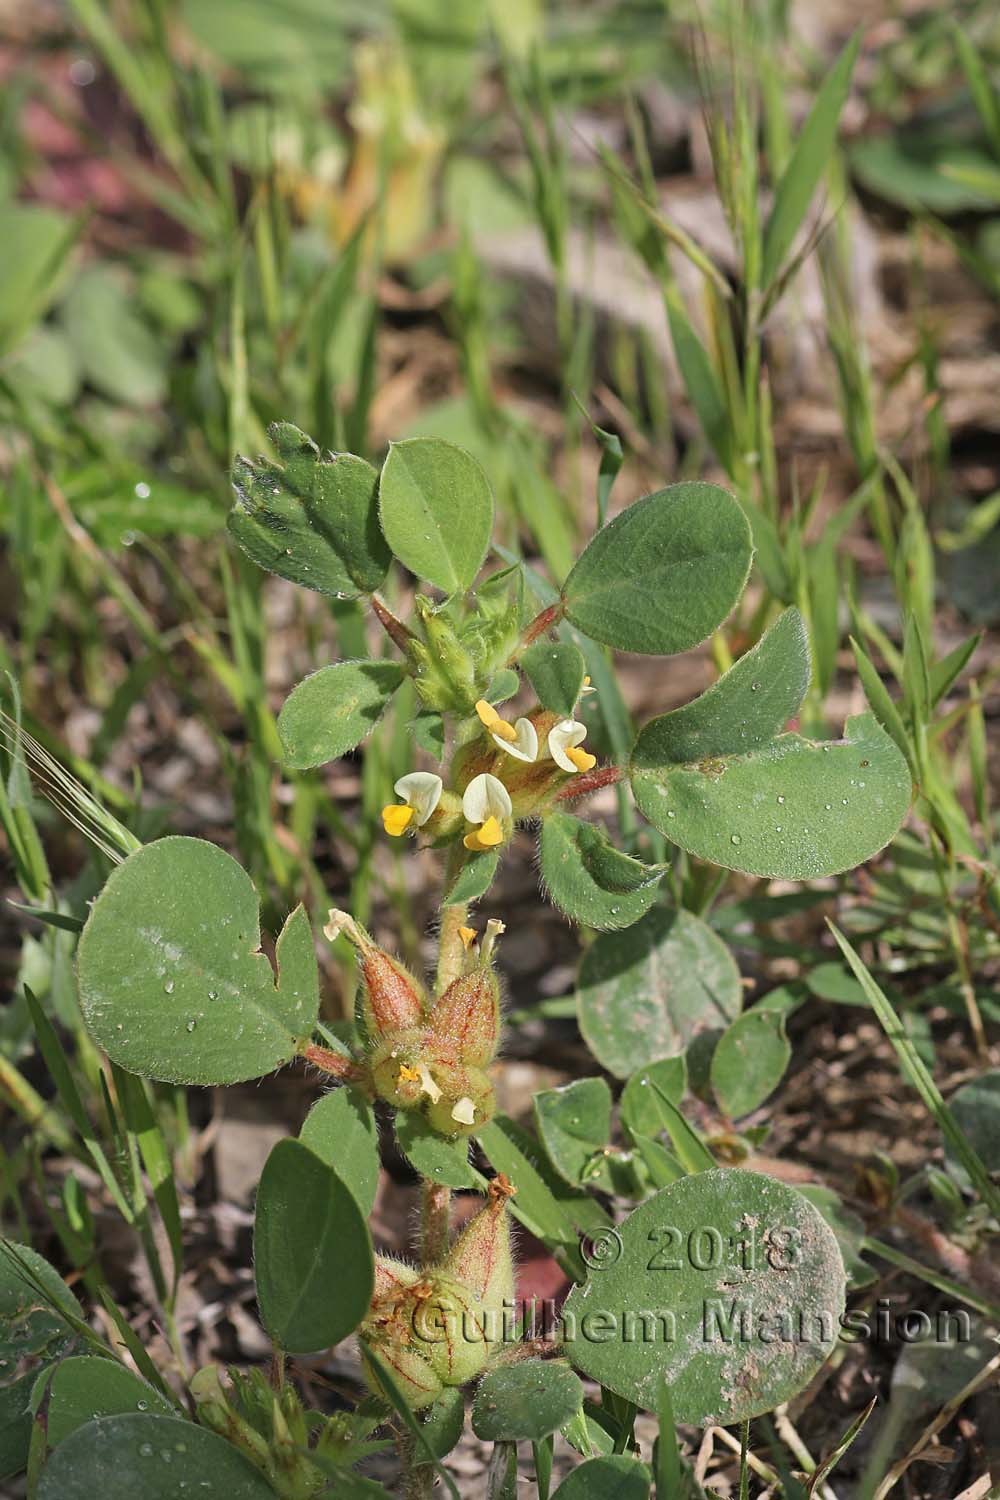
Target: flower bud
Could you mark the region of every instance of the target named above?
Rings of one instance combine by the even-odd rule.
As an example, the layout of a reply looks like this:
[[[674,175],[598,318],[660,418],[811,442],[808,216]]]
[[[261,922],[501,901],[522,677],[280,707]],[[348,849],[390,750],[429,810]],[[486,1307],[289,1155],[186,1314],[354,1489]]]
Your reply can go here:
[[[421,1300],[414,1309],[413,1329],[415,1346],[420,1349],[430,1368],[445,1386],[460,1386],[479,1376],[488,1364],[491,1345],[497,1343],[502,1331],[498,1320],[485,1321],[472,1293],[459,1282],[440,1273],[431,1272],[426,1279],[431,1293]]]
[[[503,923],[491,921],[488,925],[476,967],[454,981],[433,1004],[428,1020],[432,1041],[440,1039],[460,1063],[480,1068],[491,1062],[496,1053],[499,1035],[499,985],[492,967],[492,949],[496,938],[503,929]]]
[[[517,1192],[506,1176],[499,1174],[489,1183],[487,1203],[464,1227],[453,1244],[441,1268],[443,1274],[459,1283],[471,1293],[478,1311],[499,1310],[514,1297],[514,1278],[507,1202]]]
[[[438,710],[468,712],[477,695],[473,660],[469,652],[459,639],[454,626],[446,612],[424,596],[418,595],[415,600],[416,613],[424,637],[423,641],[415,638],[408,644],[407,653],[415,669],[414,682],[418,694],[425,707]]]
[[[196,1371],[190,1382],[190,1391],[199,1423],[211,1429],[239,1448],[259,1467],[268,1472],[271,1459],[269,1445],[262,1435],[254,1429],[244,1415],[237,1411],[221,1379],[221,1366],[210,1364]]]
[[[392,1033],[420,1026],[427,1000],[424,989],[402,964],[376,945],[364,929],[346,913],[332,908],[323,934],[332,942],[342,933],[358,950],[364,986],[360,1004],[361,1020],[368,1037],[374,1042]]]
[[[411,1410],[418,1411],[431,1404],[442,1392],[444,1384],[420,1351],[404,1342],[381,1336],[371,1336],[371,1344],[376,1357],[387,1366],[396,1387],[406,1400]],[[382,1388],[375,1370],[363,1360],[363,1371],[366,1382],[374,1394],[388,1401],[390,1395]]]
[[[425,1357],[445,1385],[460,1385],[482,1373],[504,1337],[504,1316],[514,1297],[514,1277],[506,1202],[514,1191],[506,1178],[499,1176],[490,1184],[488,1202],[461,1231],[441,1267],[426,1275],[431,1294],[422,1305],[414,1326],[418,1341],[423,1338]]]
[[[391,1299],[400,1297],[420,1279],[420,1272],[398,1258],[376,1253],[374,1260],[374,1280],[373,1303],[388,1303]]]

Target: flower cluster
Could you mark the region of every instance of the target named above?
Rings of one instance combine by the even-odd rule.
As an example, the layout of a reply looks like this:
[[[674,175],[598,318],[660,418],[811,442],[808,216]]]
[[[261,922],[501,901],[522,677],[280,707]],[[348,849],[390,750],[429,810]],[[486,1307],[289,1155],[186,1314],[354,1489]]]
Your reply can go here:
[[[464,847],[473,853],[494,850],[509,840],[516,817],[530,815],[570,776],[592,770],[597,759],[582,747],[588,730],[574,717],[562,718],[540,710],[509,723],[487,699],[478,699],[474,709],[492,749],[488,754],[490,769],[476,769],[483,758],[482,747],[472,741],[456,759],[462,798],[446,791],[441,777],[431,772],[410,772],[395,783],[394,792],[401,801],[382,808],[384,830],[393,837],[425,829],[437,841],[447,841],[461,832]],[[536,769],[533,775],[518,774],[517,766],[504,768],[503,756]],[[542,734],[548,755],[539,755]],[[582,692],[592,691],[586,679]]]
[[[504,924],[490,920],[480,944],[472,928],[460,929],[465,952],[464,972],[433,999],[419,982],[399,961],[381,949],[348,914],[332,909],[324,933],[332,941],[342,933],[357,949],[363,978],[358,1017],[366,1051],[366,1079],[372,1093],[400,1110],[421,1110],[434,1130],[447,1136],[465,1135],[487,1123],[496,1108],[493,1087],[485,1070],[495,1057],[499,1039],[499,984],[493,969],[493,948]]]
[[[501,1173],[489,1185],[487,1202],[460,1232],[441,1265],[419,1271],[394,1258],[376,1255],[374,1297],[361,1333],[415,1411],[430,1405],[445,1387],[460,1386],[482,1374],[501,1345],[504,1309],[513,1297],[514,1287],[507,1200],[515,1190]],[[366,1373],[374,1391],[382,1395],[377,1370],[366,1365]]]

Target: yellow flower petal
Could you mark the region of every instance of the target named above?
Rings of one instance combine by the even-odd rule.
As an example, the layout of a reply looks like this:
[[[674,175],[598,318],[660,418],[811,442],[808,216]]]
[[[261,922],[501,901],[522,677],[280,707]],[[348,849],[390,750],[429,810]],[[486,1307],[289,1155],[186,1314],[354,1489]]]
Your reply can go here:
[[[467,926],[460,926],[458,930],[461,940],[467,952],[476,938],[476,930]]]
[[[584,772],[593,768],[596,764],[596,757],[588,752],[576,747],[566,747],[565,753],[579,771]]]
[[[475,710],[480,720],[489,732],[506,741],[514,742],[517,737],[515,729],[502,718],[494,707],[482,698],[475,705]]]
[[[400,1066],[398,1073],[398,1081],[419,1081],[420,1077],[420,1073],[417,1069],[404,1064]]]
[[[404,804],[385,806],[382,810],[382,818],[385,832],[391,836],[396,837],[401,836],[414,818],[414,809]]]
[[[478,831],[478,838],[481,845],[487,848],[494,847],[503,842],[503,832],[499,820],[494,816],[490,816],[482,825]]]

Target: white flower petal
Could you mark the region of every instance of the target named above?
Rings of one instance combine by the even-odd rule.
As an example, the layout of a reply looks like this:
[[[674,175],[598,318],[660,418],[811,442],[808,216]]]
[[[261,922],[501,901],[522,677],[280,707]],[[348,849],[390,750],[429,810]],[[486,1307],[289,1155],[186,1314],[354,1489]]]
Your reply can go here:
[[[396,781],[393,792],[414,810],[416,826],[423,826],[434,812],[441,798],[443,787],[442,778],[432,772],[411,772]]]
[[[511,800],[506,788],[499,779],[485,772],[475,777],[468,785],[463,796],[463,814],[470,823],[482,824],[492,815],[501,821],[512,816],[512,807]]]
[[[437,1103],[443,1093],[434,1080],[425,1063],[417,1063],[417,1070],[420,1076],[422,1092],[426,1093],[433,1103]]]
[[[456,1102],[451,1112],[452,1119],[461,1124],[470,1125],[475,1124],[475,1107],[472,1100],[468,1096],[464,1096]]]
[[[515,722],[516,741],[511,742],[494,733],[491,737],[497,746],[518,760],[532,763],[536,761],[538,753],[538,738],[536,728],[529,719],[522,717]]]
[[[575,774],[579,769],[566,753],[567,749],[577,747],[585,740],[587,732],[586,727],[578,721],[567,719],[556,724],[548,734],[548,746],[549,754],[559,767],[567,772]]]

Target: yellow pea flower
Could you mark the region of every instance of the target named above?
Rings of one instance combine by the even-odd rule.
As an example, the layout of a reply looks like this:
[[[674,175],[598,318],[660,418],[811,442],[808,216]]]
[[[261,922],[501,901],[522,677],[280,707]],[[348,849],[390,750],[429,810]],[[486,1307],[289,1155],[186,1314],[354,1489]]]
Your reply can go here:
[[[497,777],[484,773],[474,777],[463,794],[463,813],[467,821],[479,825],[463,839],[466,848],[476,852],[494,848],[503,843],[505,836],[503,824],[512,819],[512,803],[506,788]]]
[[[400,778],[394,785],[395,794],[403,799],[401,803],[387,805],[382,810],[383,827],[388,835],[395,837],[401,836],[412,824],[418,828],[424,825],[436,809],[442,795],[443,783],[439,776],[428,772],[412,772]]]
[[[524,717],[518,718],[513,726],[502,718],[493,705],[482,699],[474,705],[477,715],[496,745],[514,758],[530,763],[537,759],[538,749],[537,732],[532,722]]]
[[[548,735],[548,750],[552,758],[561,769],[572,774],[591,770],[596,764],[596,757],[579,748],[586,737],[587,729],[583,724],[572,719],[565,719],[556,724]]]

